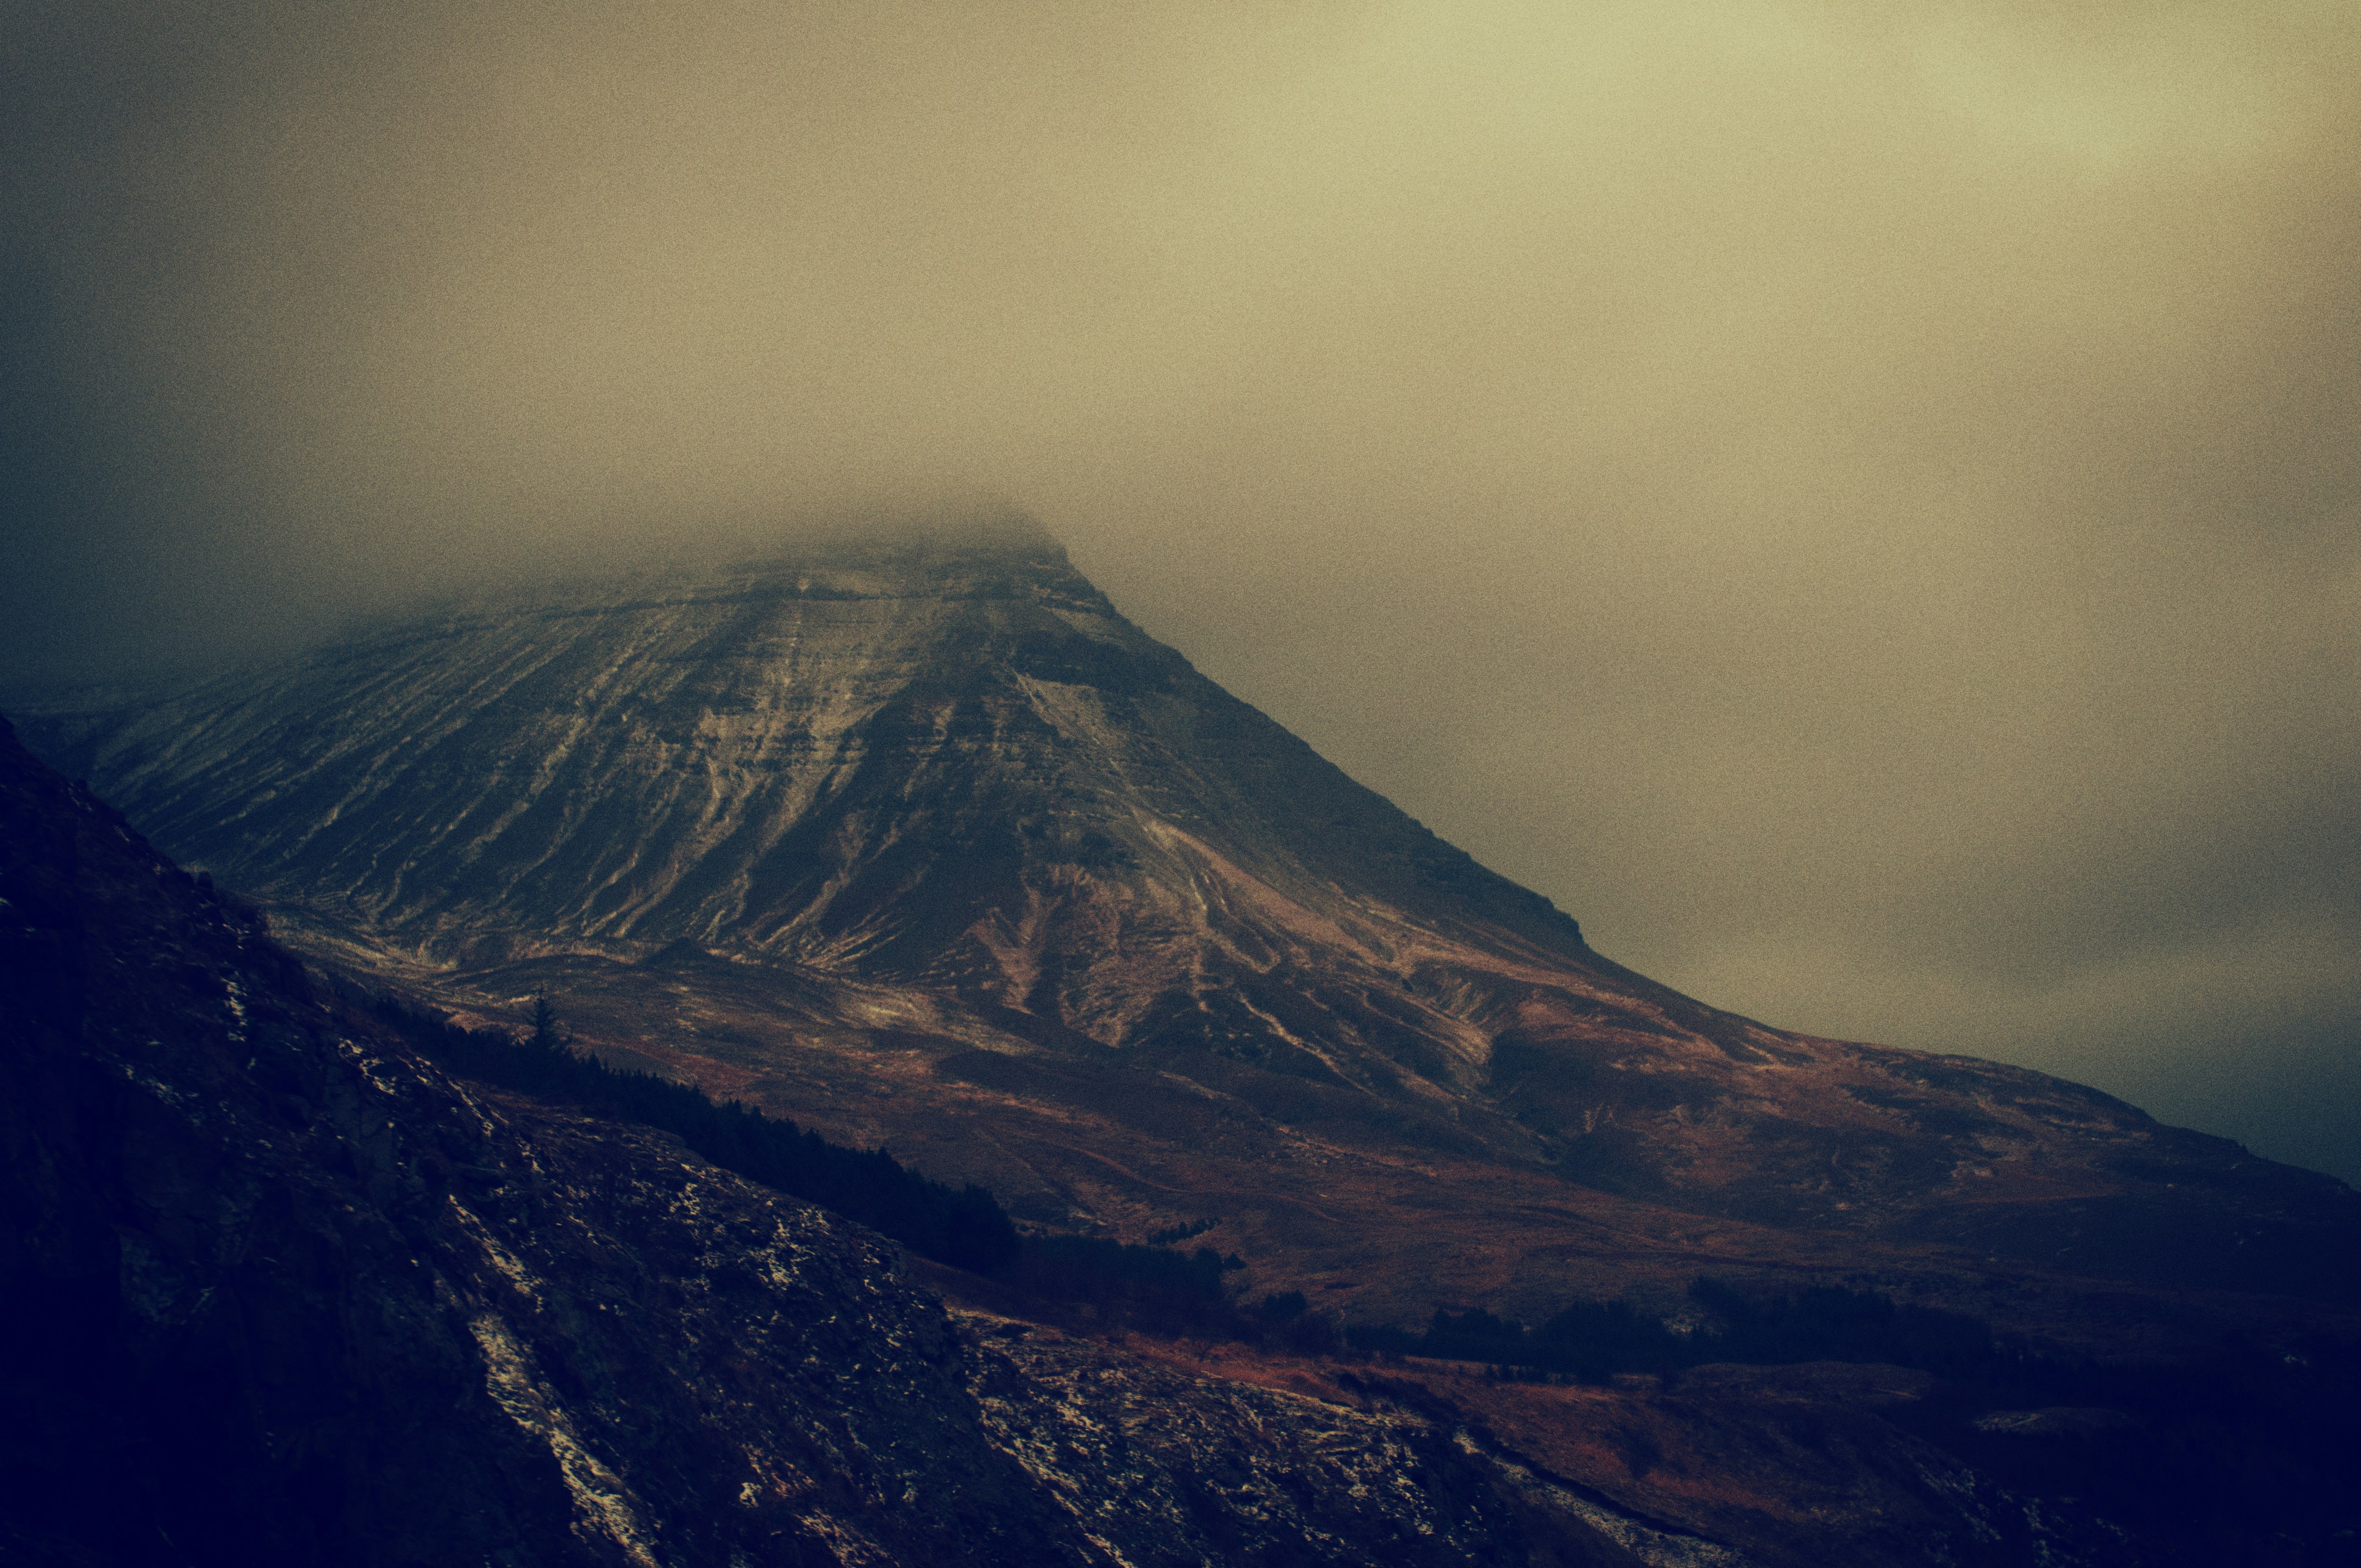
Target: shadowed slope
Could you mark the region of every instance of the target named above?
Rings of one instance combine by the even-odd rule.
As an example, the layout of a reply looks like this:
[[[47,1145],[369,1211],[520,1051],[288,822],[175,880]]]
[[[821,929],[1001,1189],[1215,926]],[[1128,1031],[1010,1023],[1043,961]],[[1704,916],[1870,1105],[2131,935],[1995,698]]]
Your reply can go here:
[[[0,1320],[14,1353],[0,1363],[0,1561],[67,1564],[404,1566],[494,1562],[522,1568],[732,1568],[743,1564],[1414,1564],[1635,1563],[1606,1536],[1415,1410],[1334,1406],[1153,1366],[1086,1344],[1019,1359],[909,1284],[892,1244],[697,1160],[669,1138],[457,1082],[319,995],[254,916],[159,857],[106,806],[31,760],[0,722]]]

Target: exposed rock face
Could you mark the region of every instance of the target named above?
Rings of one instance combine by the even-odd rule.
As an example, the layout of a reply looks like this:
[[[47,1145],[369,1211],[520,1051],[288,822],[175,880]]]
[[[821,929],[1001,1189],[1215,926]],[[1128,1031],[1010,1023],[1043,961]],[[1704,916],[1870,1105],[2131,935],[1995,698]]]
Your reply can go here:
[[[172,851],[265,900],[307,951],[409,977],[446,1002],[487,1009],[544,983],[562,992],[585,1036],[997,1190],[1027,1212],[1134,1231],[1213,1218],[1221,1244],[1357,1281],[1366,1265],[1335,1237],[1378,1235],[1452,1295],[1588,1286],[1567,1256],[1645,1251],[1759,1257],[1800,1246],[1936,1267],[2007,1258],[2060,1274],[2334,1295],[2361,1280],[2361,1196],[2053,1078],[1988,1063],[1796,1036],[1701,1006],[1592,954],[1572,920],[1445,845],[1125,621],[1049,541],[1024,530],[532,595],[393,626],[285,666],[238,674],[138,707],[48,712],[30,732]]]
[[[1122,1365],[1082,1352],[1049,1381],[955,1326],[938,1301],[904,1285],[890,1245],[698,1162],[657,1136],[470,1091],[308,995],[302,970],[252,920],[163,861],[106,807],[31,762],[0,727],[0,1266],[10,1354],[0,1385],[0,1556],[11,1562],[138,1563],[1443,1563],[1620,1561],[1584,1524],[1537,1517],[1499,1489],[1499,1474],[1416,1417],[1364,1418],[1301,1399],[1170,1376],[1153,1389],[1154,1434],[1083,1394]]]

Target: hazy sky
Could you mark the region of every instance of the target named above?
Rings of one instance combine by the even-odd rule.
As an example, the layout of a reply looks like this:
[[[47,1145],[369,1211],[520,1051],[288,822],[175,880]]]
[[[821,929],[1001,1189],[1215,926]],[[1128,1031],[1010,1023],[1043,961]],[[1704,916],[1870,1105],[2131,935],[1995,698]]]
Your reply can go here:
[[[841,510],[994,497],[1040,515],[1127,613],[1434,828],[1578,916],[1599,949],[1711,1001],[1783,1025],[2030,1062],[2351,1179],[2361,1175],[2361,16],[2347,4],[1236,5],[247,4],[0,10],[5,547],[0,644],[8,675],[76,676],[305,638],[354,610],[459,580],[568,566]]]

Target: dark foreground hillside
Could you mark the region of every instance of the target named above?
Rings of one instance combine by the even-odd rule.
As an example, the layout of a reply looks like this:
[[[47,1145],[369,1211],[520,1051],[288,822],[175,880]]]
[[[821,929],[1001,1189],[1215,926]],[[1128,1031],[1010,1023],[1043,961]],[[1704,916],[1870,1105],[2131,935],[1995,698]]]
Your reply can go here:
[[[2149,1408],[1987,1409],[1930,1374],[1891,1365],[1697,1366],[1615,1387],[1554,1387],[1424,1361],[1350,1364],[1252,1347],[1104,1340],[943,1303],[914,1285],[900,1248],[868,1231],[704,1161],[670,1135],[455,1080],[384,1024],[317,987],[250,911],[160,858],[108,807],[27,756],[0,723],[0,1564],[1583,1564],[1681,1568],[2349,1562],[2336,1483],[2353,1465],[2297,1431],[2250,1442],[2238,1420]],[[2195,1442],[2201,1506],[2124,1514],[2114,1464]],[[1523,1331],[1476,1313],[1448,1325],[1479,1351],[1515,1359]]]
[[[164,862],[107,807],[31,760],[0,727],[0,978],[7,1023],[0,1063],[0,1302],[9,1353],[0,1390],[0,1562],[34,1563],[1629,1563],[1582,1520],[1531,1499],[1426,1416],[1322,1404],[1251,1387],[1161,1375],[1151,1409],[1116,1419],[1109,1401],[1129,1362],[1096,1352],[1031,1372],[901,1280],[893,1245],[705,1164],[664,1136],[467,1089],[318,999],[251,916]]]

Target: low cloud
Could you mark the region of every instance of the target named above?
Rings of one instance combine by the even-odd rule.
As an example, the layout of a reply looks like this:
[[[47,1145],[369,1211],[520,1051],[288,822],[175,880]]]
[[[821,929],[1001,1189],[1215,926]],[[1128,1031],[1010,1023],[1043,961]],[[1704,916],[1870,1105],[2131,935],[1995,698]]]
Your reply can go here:
[[[1695,5],[1066,5],[300,7],[254,1],[26,19],[5,55],[8,546],[0,654],[14,675],[56,679],[266,648],[423,590],[752,537],[798,520],[994,496],[1040,514],[1129,614],[1433,826],[1574,911],[1610,955],[1770,1023],[2031,1061],[2306,1162],[2361,1176],[2356,690],[2361,598],[2361,30],[2336,6]]]

